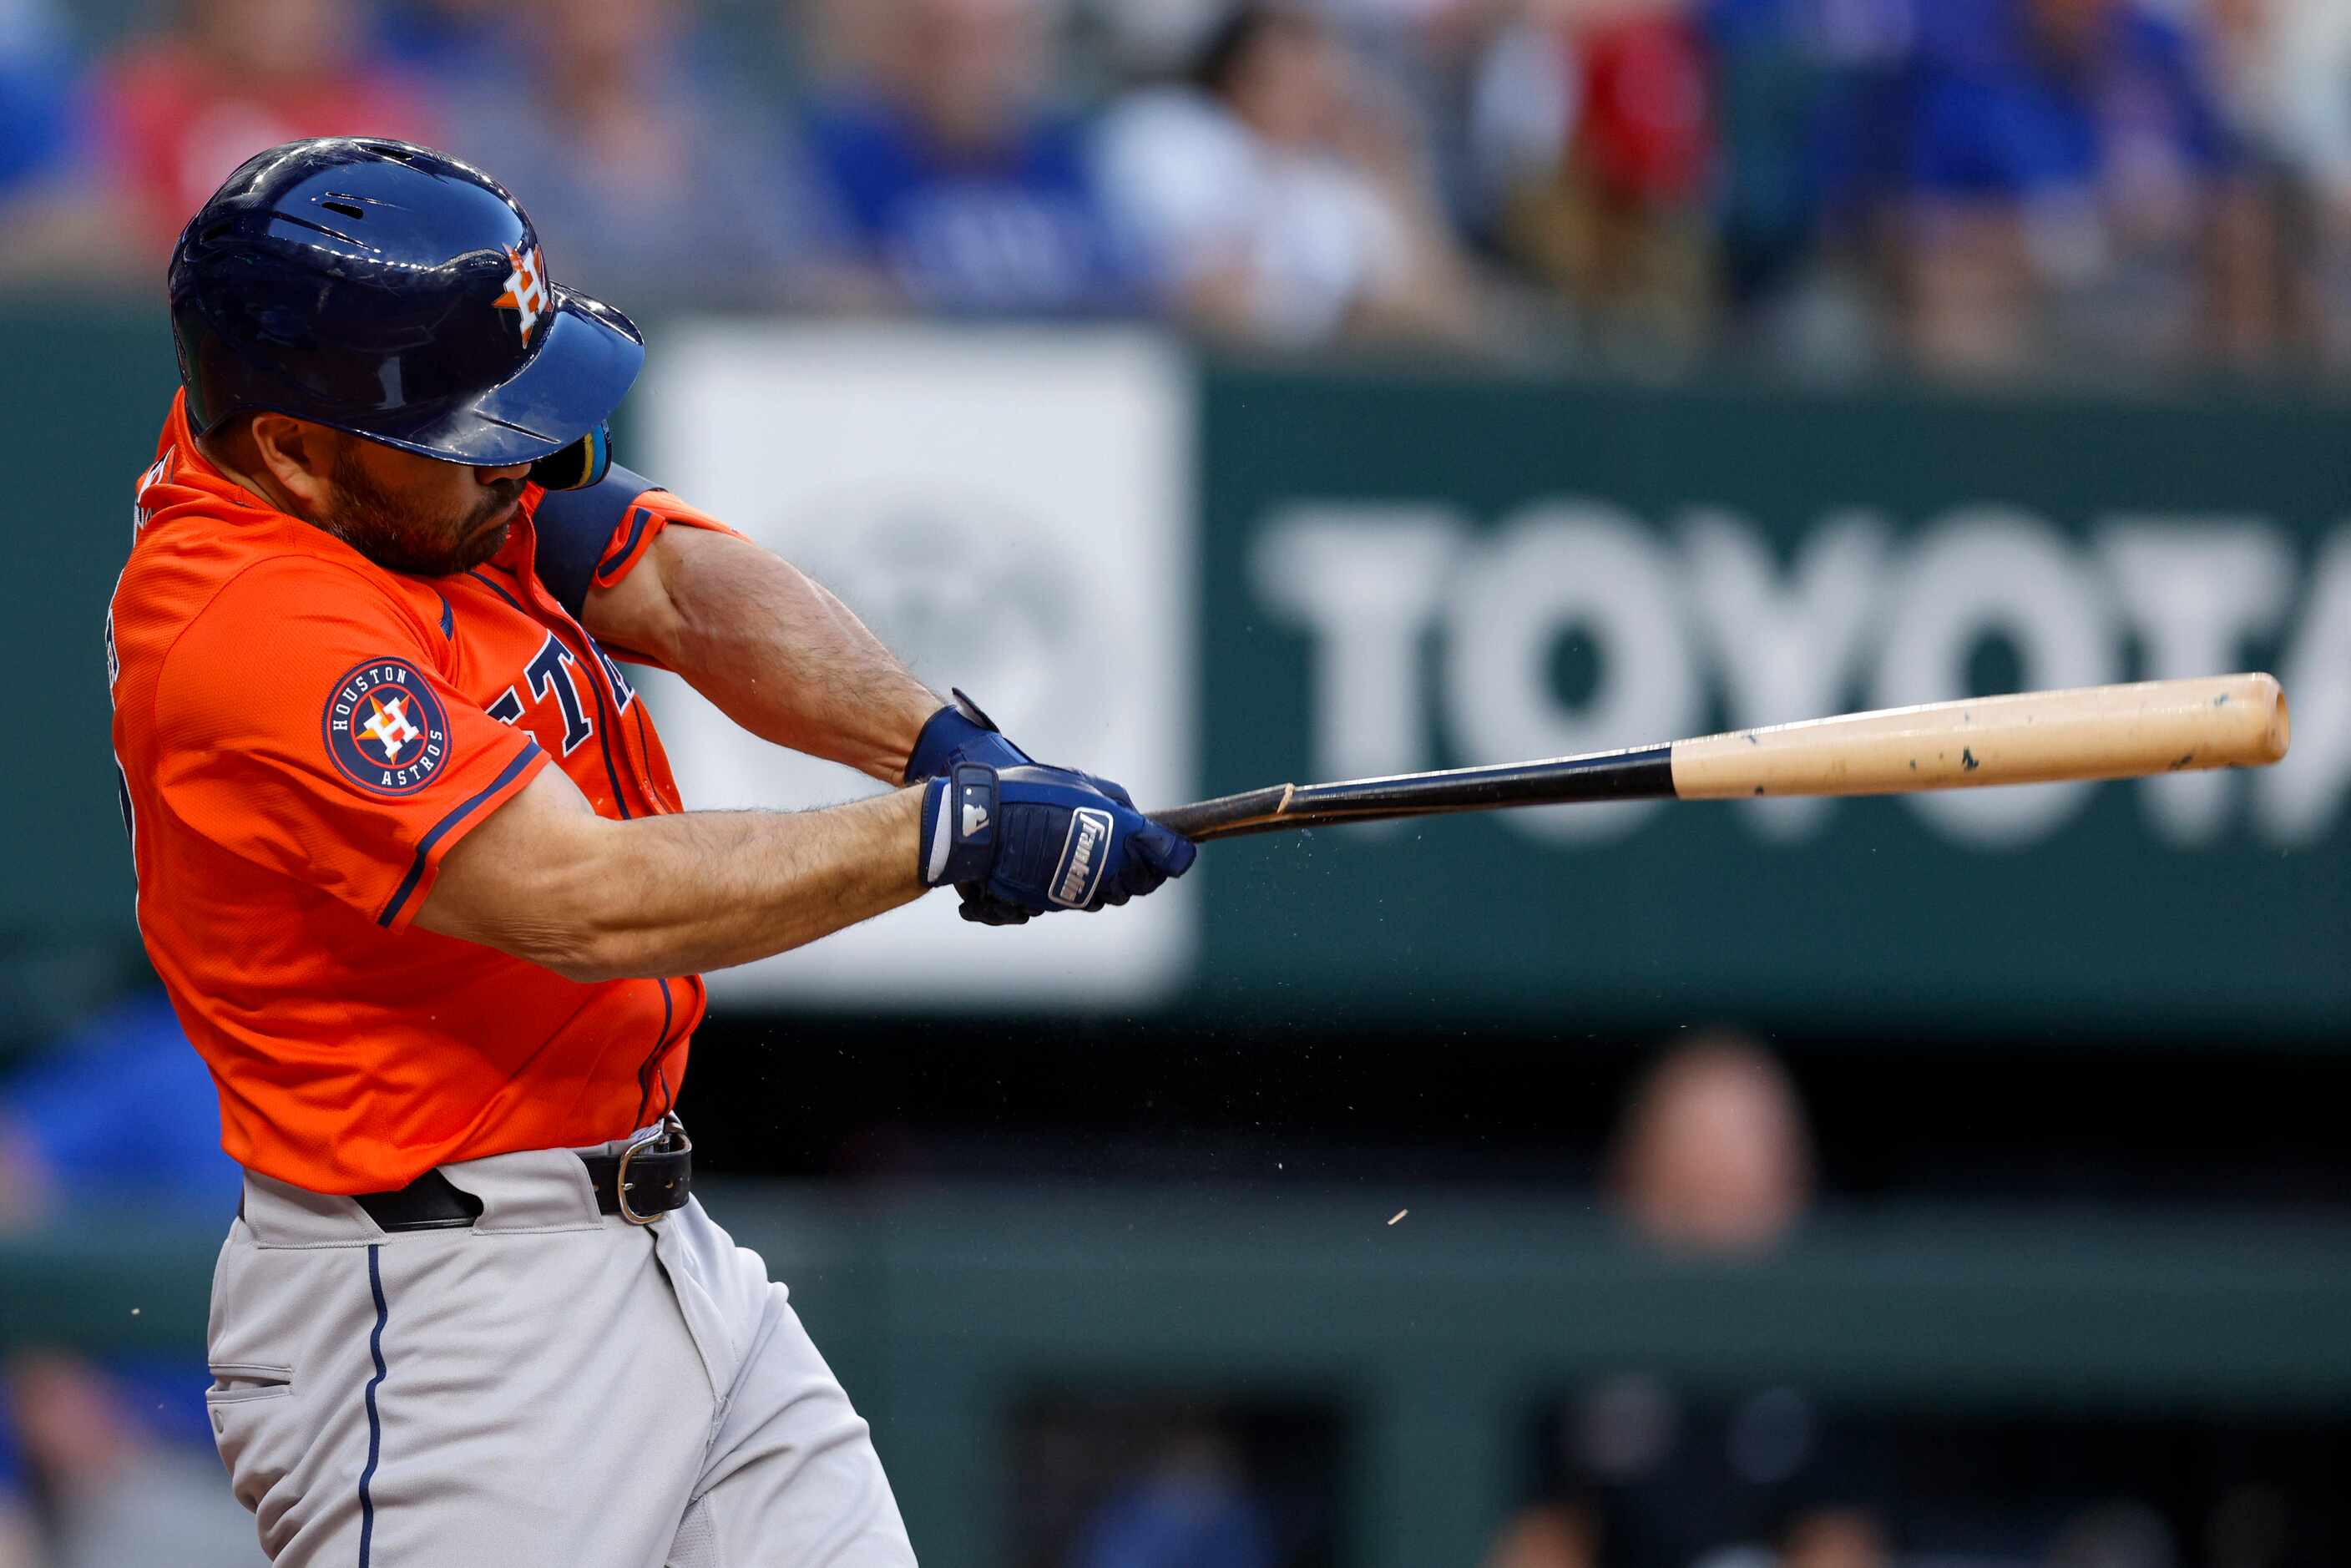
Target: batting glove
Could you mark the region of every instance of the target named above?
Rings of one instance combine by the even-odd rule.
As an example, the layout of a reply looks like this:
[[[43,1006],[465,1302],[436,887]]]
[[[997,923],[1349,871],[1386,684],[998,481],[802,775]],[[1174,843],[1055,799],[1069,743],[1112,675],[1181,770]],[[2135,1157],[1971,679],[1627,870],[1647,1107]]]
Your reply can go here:
[[[1029,765],[1001,768],[966,762],[930,784],[925,795],[920,857],[921,879],[929,885],[955,884],[962,894],[965,919],[987,925],[1018,925],[1035,915],[1067,909],[1095,910],[1148,894],[1188,869],[1197,855],[1195,844],[1138,813],[1122,789],[1113,794],[1069,770]]]
[[[1033,759],[1002,735],[996,725],[960,688],[953,688],[951,703],[936,711],[920,732],[910,757],[903,782],[909,784],[945,776],[959,764],[975,762],[1001,769],[1033,763]]]

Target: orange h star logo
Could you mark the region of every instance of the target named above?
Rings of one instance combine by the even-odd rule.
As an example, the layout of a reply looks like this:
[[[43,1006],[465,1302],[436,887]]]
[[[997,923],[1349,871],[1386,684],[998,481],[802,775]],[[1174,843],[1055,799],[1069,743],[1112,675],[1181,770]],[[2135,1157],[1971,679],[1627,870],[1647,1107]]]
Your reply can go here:
[[[495,306],[517,310],[522,340],[528,346],[538,320],[546,312],[548,302],[540,250],[535,246],[526,253],[510,246],[505,249],[513,267],[505,280],[506,291],[494,301]]]
[[[375,715],[361,727],[383,750],[387,763],[396,760],[402,748],[409,742],[421,737],[422,732],[410,719],[405,710],[405,699],[395,697],[389,707],[370,698]]]

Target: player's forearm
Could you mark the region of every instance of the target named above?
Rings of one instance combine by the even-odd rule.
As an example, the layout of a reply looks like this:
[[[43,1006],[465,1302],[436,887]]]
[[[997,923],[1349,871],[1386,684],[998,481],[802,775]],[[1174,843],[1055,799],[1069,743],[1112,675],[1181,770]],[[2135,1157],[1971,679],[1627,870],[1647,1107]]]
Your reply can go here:
[[[910,789],[820,810],[798,812],[691,812],[619,824],[603,862],[578,879],[570,958],[559,971],[581,980],[687,974],[726,967],[789,950],[911,902],[925,891],[917,875],[920,789]]]
[[[739,726],[777,744],[842,763],[888,783],[899,782],[916,736],[940,703],[837,598],[798,569],[754,544],[705,530],[671,528],[656,544],[663,586],[669,601],[664,646],[652,650]]]
[[[925,891],[917,875],[920,789],[910,789],[820,810],[693,812],[617,822],[600,818],[551,770],[452,850],[416,922],[426,929],[493,946],[580,981],[689,974],[739,964],[793,948],[909,902]]]

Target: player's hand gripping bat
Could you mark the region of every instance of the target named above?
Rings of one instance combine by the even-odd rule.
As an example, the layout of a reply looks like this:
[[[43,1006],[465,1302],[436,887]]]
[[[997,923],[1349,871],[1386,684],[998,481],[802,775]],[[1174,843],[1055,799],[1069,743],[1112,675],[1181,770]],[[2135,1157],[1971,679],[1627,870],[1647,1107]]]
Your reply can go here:
[[[2023,783],[2118,779],[2214,768],[2269,765],[2286,755],[2289,729],[2285,697],[2273,675],[2250,674],[2019,694],[1855,714],[1604,753],[1313,785],[1283,784],[1153,813],[1155,820],[1197,841],[1336,823],[1523,806],[1626,800],[1867,795]]]

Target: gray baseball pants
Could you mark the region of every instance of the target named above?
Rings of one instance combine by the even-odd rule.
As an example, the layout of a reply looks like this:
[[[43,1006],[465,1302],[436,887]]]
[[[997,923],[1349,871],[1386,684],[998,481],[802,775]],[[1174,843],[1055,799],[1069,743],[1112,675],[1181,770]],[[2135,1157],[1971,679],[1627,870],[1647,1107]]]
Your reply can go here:
[[[262,1545],[277,1568],[435,1568],[471,1563],[530,1568],[908,1568],[916,1561],[867,1429],[757,1254],[737,1248],[695,1201],[646,1228],[600,1214],[585,1168],[572,1151],[519,1153],[442,1166],[444,1176],[485,1204],[472,1228],[385,1234],[352,1199],[316,1195],[252,1173],[214,1277],[208,1350],[211,1423],[236,1498],[256,1514]]]

